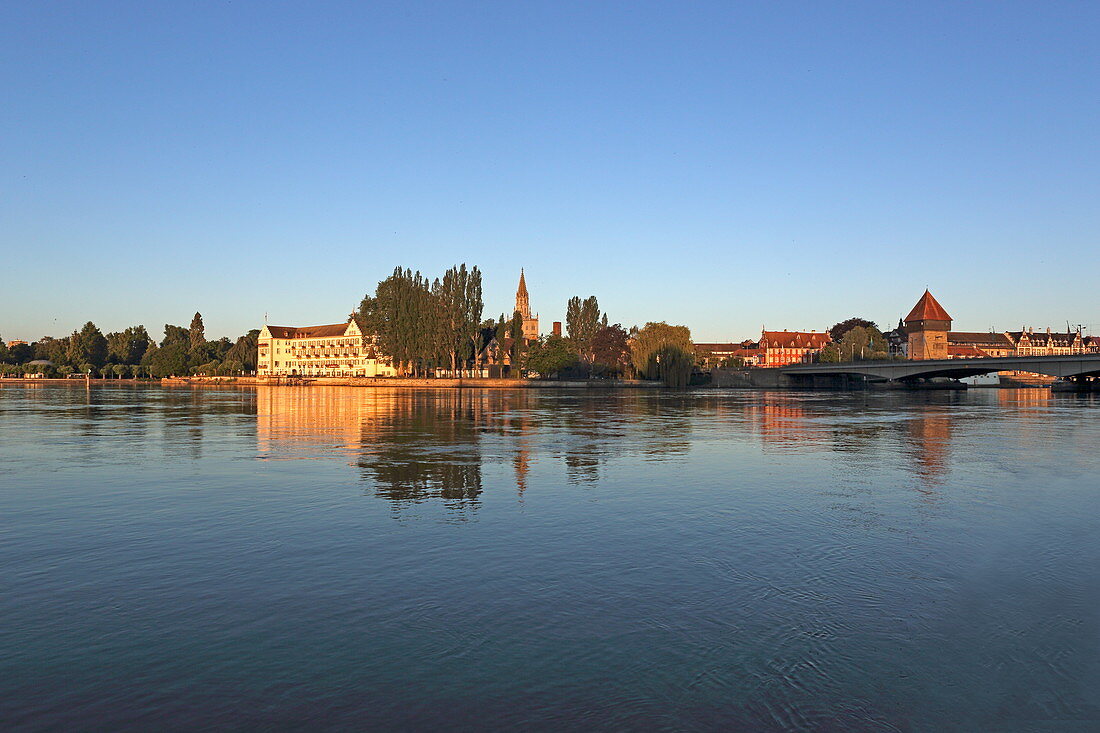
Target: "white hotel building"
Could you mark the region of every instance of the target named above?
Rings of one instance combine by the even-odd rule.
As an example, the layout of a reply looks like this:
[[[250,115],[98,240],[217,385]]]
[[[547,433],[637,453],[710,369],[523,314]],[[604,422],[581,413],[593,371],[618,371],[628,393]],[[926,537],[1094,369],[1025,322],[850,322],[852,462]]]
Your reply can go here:
[[[364,335],[353,319],[346,323],[303,327],[265,325],[258,337],[257,376],[310,376],[355,377],[397,376],[389,360],[376,352],[373,338]]]

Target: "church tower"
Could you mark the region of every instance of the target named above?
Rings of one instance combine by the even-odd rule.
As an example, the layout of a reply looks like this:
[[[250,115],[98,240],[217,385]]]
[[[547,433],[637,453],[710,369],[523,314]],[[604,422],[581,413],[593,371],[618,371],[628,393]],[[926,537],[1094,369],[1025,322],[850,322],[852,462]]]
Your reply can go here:
[[[514,311],[519,313],[523,321],[522,329],[524,339],[528,341],[538,340],[539,336],[539,327],[538,314],[532,315],[529,300],[529,295],[526,286],[524,272],[521,267],[521,273],[517,291]]]
[[[948,359],[948,335],[952,322],[952,318],[930,293],[927,289],[905,320],[905,329],[908,336],[908,355],[911,360]]]

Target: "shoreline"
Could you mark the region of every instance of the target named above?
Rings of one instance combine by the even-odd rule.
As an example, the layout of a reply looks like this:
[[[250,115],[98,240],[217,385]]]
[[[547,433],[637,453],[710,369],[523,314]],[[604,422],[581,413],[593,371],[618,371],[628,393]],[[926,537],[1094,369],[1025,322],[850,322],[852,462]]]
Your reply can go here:
[[[319,387],[332,386],[366,388],[427,389],[665,389],[664,385],[656,381],[626,380],[586,380],[564,381],[484,378],[348,378],[322,377],[292,380],[274,377],[189,377],[154,379],[103,379],[13,378],[1,377],[0,384],[60,384],[83,385],[143,384],[162,386],[248,386]]]

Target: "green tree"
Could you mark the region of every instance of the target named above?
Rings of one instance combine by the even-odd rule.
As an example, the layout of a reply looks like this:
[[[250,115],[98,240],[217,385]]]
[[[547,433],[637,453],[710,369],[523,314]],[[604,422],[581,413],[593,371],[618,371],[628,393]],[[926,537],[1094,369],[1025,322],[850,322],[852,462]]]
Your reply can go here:
[[[649,322],[635,334],[631,341],[631,356],[633,365],[638,374],[647,379],[662,378],[661,353],[667,347],[674,347],[683,353],[667,352],[665,362],[675,359],[675,364],[670,363],[666,364],[666,370],[674,367],[678,369],[685,355],[690,357],[694,351],[690,331],[687,326],[675,326],[662,322]]]
[[[164,330],[165,335],[160,344],[162,348],[174,344],[185,344],[190,347],[190,330],[183,327],[165,323]]]
[[[888,358],[888,345],[885,338],[878,329],[873,327],[854,326],[847,331],[837,345],[840,360],[845,362],[863,360],[879,360]]]
[[[0,336],[0,362],[8,362],[10,357],[9,350],[7,346]]]
[[[582,301],[578,295],[573,297],[567,302],[566,321],[566,330],[570,342],[583,362],[590,365],[594,359],[592,352],[592,340],[597,331],[601,328],[601,314],[596,296],[592,295]],[[606,316],[604,314],[602,323],[606,326]]]
[[[149,350],[149,355],[148,367],[150,375],[157,378],[185,375],[189,373],[188,342],[176,342],[160,348]]]
[[[444,325],[448,333],[449,351],[452,372],[461,368],[469,357],[477,357],[478,343],[483,305],[482,295],[481,274],[476,266],[469,270],[465,263],[449,268],[441,280],[438,295],[441,301],[440,306]]]
[[[107,334],[108,350],[108,359],[114,362],[122,364],[136,364],[140,362],[146,350],[152,341],[144,326],[139,325],[130,327],[122,331]]]
[[[667,344],[660,347],[653,357],[656,365],[656,375],[666,386],[678,388],[687,386],[694,366],[694,353],[690,350],[686,350],[675,344]]]
[[[196,312],[191,322],[188,334],[190,348],[195,349],[201,347],[206,343],[204,326],[202,317],[200,313]]]
[[[68,358],[72,363],[90,364],[95,367],[103,365],[106,361],[108,348],[106,339],[95,324],[89,321],[79,331],[75,331],[69,336]]]
[[[550,334],[529,345],[525,362],[528,369],[537,372],[544,377],[551,377],[556,375],[576,361],[576,355],[569,343],[562,337]]]
[[[525,346],[523,332],[523,316],[517,311],[515,311],[509,325],[509,336],[512,340],[511,347],[510,362],[512,370],[514,376],[518,377],[521,371]]]
[[[128,375],[130,371],[130,367],[125,364],[116,364],[113,368],[116,378],[120,379]]]
[[[225,354],[224,358],[226,362],[232,362],[240,365],[236,370],[251,372],[256,370],[258,358],[258,343],[259,329],[254,329],[239,338]]]
[[[822,363],[838,363],[841,361],[840,350],[837,344],[833,343],[829,343],[819,352],[818,361]]]
[[[857,327],[877,329],[876,324],[872,321],[858,317],[852,317],[836,324],[829,329],[831,339],[835,342],[840,342],[847,333],[852,329]]]

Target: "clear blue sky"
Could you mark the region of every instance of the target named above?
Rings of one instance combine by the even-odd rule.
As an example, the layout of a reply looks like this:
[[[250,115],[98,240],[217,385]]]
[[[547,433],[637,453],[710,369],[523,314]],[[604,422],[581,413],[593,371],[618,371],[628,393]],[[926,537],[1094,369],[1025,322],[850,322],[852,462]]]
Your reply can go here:
[[[568,296],[596,294],[612,320],[629,325],[658,320],[687,324],[698,341],[754,338],[761,328],[821,329],[854,314],[892,325],[929,286],[963,330],[1085,323],[1100,331],[1100,3],[1034,2],[406,3],[70,3],[13,1],[0,4],[0,333],[6,339],[64,335],[91,318],[106,331],[144,322],[158,338],[164,322],[184,324],[200,309],[210,336],[236,335],[263,322],[304,324],[340,321],[397,263],[437,275],[457,261],[480,265],[485,275],[486,316],[510,309],[521,265],[545,325],[562,316]]]

